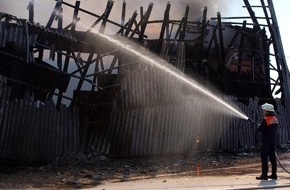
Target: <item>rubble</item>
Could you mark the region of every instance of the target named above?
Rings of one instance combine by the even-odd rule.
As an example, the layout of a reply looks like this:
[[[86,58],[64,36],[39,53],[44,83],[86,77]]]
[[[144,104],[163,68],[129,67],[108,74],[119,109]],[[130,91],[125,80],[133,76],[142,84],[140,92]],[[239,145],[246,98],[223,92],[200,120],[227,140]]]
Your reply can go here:
[[[118,182],[145,179],[163,177],[186,176],[206,176],[240,174],[260,171],[260,164],[259,151],[248,153],[198,153],[194,155],[185,155],[166,157],[155,157],[123,159],[114,159],[110,158],[105,155],[90,156],[93,154],[77,154],[76,159],[68,163],[54,163],[46,165],[30,166],[15,166],[5,167],[3,163],[1,166],[0,188],[20,188],[26,188],[29,183],[34,188],[39,188],[39,184],[48,189],[52,187],[62,188],[66,187],[82,188],[95,186],[100,183],[109,182]]]

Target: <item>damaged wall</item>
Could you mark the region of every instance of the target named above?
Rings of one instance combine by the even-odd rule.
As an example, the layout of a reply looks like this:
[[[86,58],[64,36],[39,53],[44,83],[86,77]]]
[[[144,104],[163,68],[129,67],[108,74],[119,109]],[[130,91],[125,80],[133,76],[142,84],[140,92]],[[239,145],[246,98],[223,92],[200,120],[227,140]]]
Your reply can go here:
[[[45,105],[41,104],[37,105],[33,98],[26,94],[25,99],[16,99],[10,100],[10,88],[3,82],[3,78],[2,76],[0,87],[0,160],[18,161],[27,162],[42,162],[46,163],[55,161],[57,157],[61,157],[67,150],[78,152],[79,150],[79,117],[78,108],[70,108],[64,107],[60,110],[57,110],[55,104],[51,101],[46,103]]]

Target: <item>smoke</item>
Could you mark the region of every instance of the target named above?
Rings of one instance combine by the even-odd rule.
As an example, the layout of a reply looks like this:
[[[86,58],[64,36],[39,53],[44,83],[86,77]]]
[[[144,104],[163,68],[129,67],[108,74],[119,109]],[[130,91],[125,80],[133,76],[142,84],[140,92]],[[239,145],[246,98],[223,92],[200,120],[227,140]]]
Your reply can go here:
[[[159,20],[163,18],[167,3],[171,3],[170,15],[170,19],[175,20],[180,20],[184,16],[187,4],[189,7],[189,21],[197,20],[201,19],[203,12],[203,8],[207,6],[207,18],[214,17],[216,16],[217,12],[221,12],[222,14],[226,14],[230,9],[235,9],[234,5],[239,2],[232,0],[170,0],[172,1],[164,0],[125,0],[126,4],[126,22],[131,18],[135,10],[136,10],[139,16],[141,15],[140,7],[143,7],[143,13],[145,13],[150,3],[153,3],[153,8],[152,12],[150,16],[150,20]],[[31,0],[14,0],[12,1],[0,1],[0,11],[3,12],[14,15],[20,18],[27,18],[28,16],[27,6]],[[34,0],[35,8],[35,20],[40,23],[45,24],[55,4],[55,1],[49,0]],[[81,1],[81,8],[100,15],[105,11],[107,0],[98,1],[92,0]],[[114,0],[114,5],[109,18],[119,23],[121,22],[121,18],[122,6],[124,0]],[[72,12],[71,8],[65,7],[64,11],[68,11],[65,15],[71,18],[72,16]],[[75,4],[76,0],[66,0],[64,1],[71,4]],[[82,19],[82,21],[87,20],[90,24],[90,18]],[[95,18],[91,18],[93,20]]]
[[[190,0],[192,1],[185,0],[181,0],[177,1],[177,0],[175,2],[178,10],[185,12],[183,9],[188,5],[189,7],[189,20],[194,20],[199,19],[202,15],[202,14],[204,7],[207,7],[208,9],[208,14],[210,17],[215,15],[218,10],[219,12],[219,3],[221,3],[220,1],[216,0],[201,0],[203,1],[197,0]],[[183,14],[185,13],[180,12]]]
[[[207,7],[208,11],[208,17],[211,17],[216,16],[217,12],[228,12],[231,6],[234,3],[233,0],[178,0],[173,0],[169,1],[165,0],[151,0],[147,1],[139,0],[126,0],[127,6],[128,6],[128,10],[135,10],[139,11],[139,7],[143,6],[145,11],[151,2],[154,4],[152,12],[152,18],[157,19],[162,19],[166,6],[168,2],[171,4],[170,17],[170,19],[177,19],[179,20],[184,16],[187,4],[189,7],[189,20],[194,20],[199,19],[202,15],[202,14],[204,7]],[[115,1],[115,3],[122,2],[120,1]]]

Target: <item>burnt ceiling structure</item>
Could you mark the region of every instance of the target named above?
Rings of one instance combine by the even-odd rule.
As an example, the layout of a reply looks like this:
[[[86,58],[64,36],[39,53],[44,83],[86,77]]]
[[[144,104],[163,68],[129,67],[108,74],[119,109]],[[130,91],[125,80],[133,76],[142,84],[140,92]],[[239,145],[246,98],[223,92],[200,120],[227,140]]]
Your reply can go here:
[[[160,56],[189,76],[198,79],[203,83],[209,82],[225,94],[235,96],[241,100],[254,97],[272,99],[272,95],[280,93],[282,98],[289,99],[289,76],[282,45],[277,22],[272,1],[268,1],[266,6],[263,0],[260,5],[251,6],[249,1],[244,0],[245,6],[249,13],[250,17],[227,17],[223,18],[218,11],[216,18],[207,19],[207,7],[204,7],[200,20],[194,21],[189,20],[190,11],[188,5],[185,9],[184,16],[179,20],[170,20],[170,10],[172,4],[168,3],[164,11],[164,17],[159,20],[151,20],[150,15],[154,5],[150,3],[146,11],[141,10],[138,21],[136,10],[127,22],[125,18],[127,4],[123,1],[122,22],[118,23],[109,19],[114,2],[109,0],[103,14],[99,15],[82,9],[80,0],[73,5],[62,1],[56,1],[55,7],[45,27],[34,22],[34,4],[32,0],[28,6],[29,14],[29,20],[21,19],[5,13],[1,13],[1,60],[2,64],[0,74],[9,78],[13,86],[13,96],[20,97],[24,90],[34,91],[36,99],[43,101],[57,95],[57,103],[59,107],[64,97],[74,102],[75,98],[71,96],[64,96],[71,78],[76,79],[72,88],[77,93],[82,90],[83,83],[89,83],[85,86],[91,85],[92,92],[111,87],[112,80],[122,66],[120,59],[120,50],[116,49],[113,44],[108,44],[95,33],[104,33],[109,24],[118,28],[113,36],[115,38],[125,37],[144,46],[154,53]],[[79,11],[95,18],[95,22],[82,31],[76,31],[76,26],[82,19],[78,17]],[[70,7],[74,11],[71,23],[63,27],[63,6]],[[159,38],[149,39],[146,33],[154,23],[159,25]],[[256,17],[252,7],[262,9],[265,16],[261,19]],[[278,75],[276,79],[270,76],[270,71],[276,71]],[[276,65],[270,62],[270,57],[275,57]],[[270,46],[274,47],[274,54],[270,54]],[[234,22],[230,19],[241,20],[244,22]],[[260,19],[267,24],[259,24]],[[74,70],[68,69],[74,64]],[[57,62],[53,67],[51,61]],[[181,53],[180,46],[181,42],[183,48]],[[107,77],[108,81],[101,84]]]

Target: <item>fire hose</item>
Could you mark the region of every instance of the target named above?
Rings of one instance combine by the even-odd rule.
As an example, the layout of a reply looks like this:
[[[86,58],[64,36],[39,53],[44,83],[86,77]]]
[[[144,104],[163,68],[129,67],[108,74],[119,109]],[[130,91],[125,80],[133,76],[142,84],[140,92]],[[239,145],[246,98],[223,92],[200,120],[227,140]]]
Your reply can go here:
[[[287,173],[290,174],[290,170],[289,172],[282,164],[280,160],[276,151],[275,152],[276,160],[281,168]],[[254,125],[258,126],[259,124],[253,120],[249,118],[248,117],[248,121],[252,122]]]
[[[290,170],[289,172],[282,164],[279,159],[277,152],[275,150],[275,153],[276,159],[281,168],[287,173],[290,174]]]

